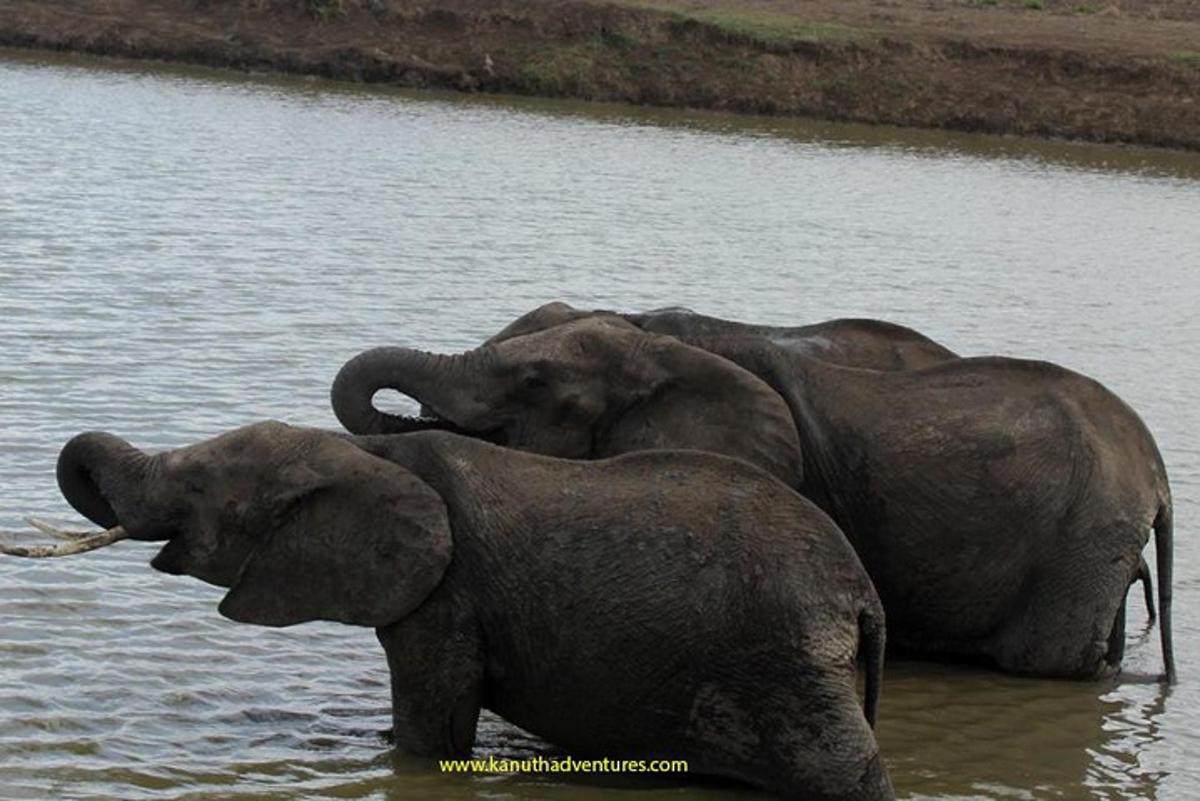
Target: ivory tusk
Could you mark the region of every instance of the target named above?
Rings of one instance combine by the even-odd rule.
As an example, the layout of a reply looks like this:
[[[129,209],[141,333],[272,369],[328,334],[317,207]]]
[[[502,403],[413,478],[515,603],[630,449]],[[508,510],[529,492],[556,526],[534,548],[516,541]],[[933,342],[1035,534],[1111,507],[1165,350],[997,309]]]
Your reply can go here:
[[[54,545],[14,545],[0,544],[0,554],[30,558],[42,558],[68,556],[101,548],[127,538],[128,534],[121,525],[95,534],[76,537],[74,532],[58,532],[54,535],[71,540]],[[34,526],[40,530],[42,526]]]
[[[29,525],[41,532],[52,537],[65,540],[72,541],[80,540],[93,535],[94,532],[62,529],[57,528],[38,518],[31,516],[26,516],[24,519]]]

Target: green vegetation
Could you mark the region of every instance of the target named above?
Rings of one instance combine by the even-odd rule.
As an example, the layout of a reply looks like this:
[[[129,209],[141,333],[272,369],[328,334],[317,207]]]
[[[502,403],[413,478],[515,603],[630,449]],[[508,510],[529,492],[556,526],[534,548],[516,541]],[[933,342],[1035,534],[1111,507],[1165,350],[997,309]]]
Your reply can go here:
[[[346,11],[344,0],[304,0],[308,12],[318,19],[327,20],[344,15]]]
[[[604,39],[598,35],[577,43],[563,46],[549,45],[536,49],[522,62],[519,72],[521,81],[532,91],[540,94],[555,95],[567,94],[586,97],[590,95],[597,63],[606,46]]]
[[[817,81],[815,85],[822,93],[826,100],[841,104],[852,104],[858,91],[853,79],[848,76],[840,75]]]
[[[1042,10],[1045,8],[1043,0],[1024,0],[1024,8],[1031,10]]]
[[[1173,63],[1200,69],[1200,51],[1181,51],[1172,53],[1168,56],[1168,60]]]
[[[1075,7],[1075,12],[1079,14],[1094,14],[1099,10],[1096,6],[1088,4],[1080,4]]]
[[[748,73],[753,73],[758,67],[758,62],[756,59],[739,56],[735,56],[726,58],[721,62],[729,68],[739,72]]]

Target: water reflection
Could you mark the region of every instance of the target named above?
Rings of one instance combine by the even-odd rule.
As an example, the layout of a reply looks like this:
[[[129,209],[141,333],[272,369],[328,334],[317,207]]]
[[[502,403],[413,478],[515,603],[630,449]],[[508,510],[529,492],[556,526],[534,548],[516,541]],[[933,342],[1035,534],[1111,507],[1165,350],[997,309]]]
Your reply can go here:
[[[888,147],[940,159],[952,154],[978,158],[998,158],[1025,162],[1033,166],[1048,164],[1101,172],[1124,171],[1160,176],[1200,177],[1200,154],[1137,146],[1098,145],[1094,143],[929,130],[752,115],[737,115],[699,110],[630,106],[626,104],[585,102],[557,98],[475,95],[444,91],[417,91],[377,85],[365,85],[307,77],[248,74],[189,65],[152,63],[135,60],[70,55],[0,47],[0,58],[8,62],[117,72],[159,80],[184,79],[220,82],[232,92],[243,86],[251,94],[271,86],[297,100],[308,99],[316,105],[326,105],[331,96],[343,96],[361,102],[388,102],[391,97],[505,111],[522,111],[548,118],[579,119],[622,126],[649,126],[711,132],[722,135],[752,136],[850,148]]]
[[[1143,748],[1157,739],[1157,721],[1164,711],[1169,690],[1157,682],[1134,685],[1114,681],[1100,685],[1016,678],[985,671],[894,661],[887,675],[888,710],[879,727],[881,746],[886,749],[895,782],[920,797],[953,798],[963,797],[1049,799],[1064,797],[1064,788],[1080,788],[1081,797],[1100,799],[1142,797],[1155,799],[1162,773],[1141,769],[1137,757]],[[953,765],[953,771],[939,770],[938,766]]]

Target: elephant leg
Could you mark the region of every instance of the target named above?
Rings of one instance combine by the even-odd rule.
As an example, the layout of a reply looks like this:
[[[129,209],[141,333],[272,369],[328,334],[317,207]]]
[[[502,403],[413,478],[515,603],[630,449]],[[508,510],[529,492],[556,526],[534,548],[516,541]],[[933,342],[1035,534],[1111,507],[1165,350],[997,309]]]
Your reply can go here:
[[[1094,679],[1112,675],[1119,670],[1124,656],[1126,595],[1138,576],[1140,552],[1149,532],[1124,520],[1106,524],[1078,525],[1088,533],[1074,536],[1075,550],[1065,549],[1055,560],[1045,560],[1024,587],[1014,611],[995,642],[992,653],[1001,668],[1011,672],[1061,678]]]
[[[376,630],[377,636],[385,650],[391,675],[393,714],[393,741],[396,747],[406,752],[429,757],[456,757],[469,755],[474,744],[478,717],[481,708],[484,665],[482,644],[473,615],[442,585],[416,611],[402,620]]]
[[[1138,572],[1135,581],[1139,581],[1142,583],[1144,596],[1148,619],[1149,624],[1153,624],[1156,620],[1157,616],[1155,602],[1153,581],[1149,567],[1143,556],[1139,558]]]

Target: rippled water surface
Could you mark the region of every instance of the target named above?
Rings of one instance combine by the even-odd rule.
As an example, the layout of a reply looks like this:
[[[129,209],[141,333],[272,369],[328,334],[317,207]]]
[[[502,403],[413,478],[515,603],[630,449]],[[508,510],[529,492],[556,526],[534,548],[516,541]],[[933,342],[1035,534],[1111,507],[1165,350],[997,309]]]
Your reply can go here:
[[[0,528],[19,529],[26,512],[74,523],[53,482],[56,450],[78,430],[110,429],[149,449],[178,446],[263,417],[333,428],[327,386],[343,360],[370,344],[403,343],[444,350],[465,349],[546,299],[635,310],[678,303],[725,317],[791,324],[849,315],[881,317],[911,325],[963,353],[1000,353],[1050,359],[1099,378],[1142,413],[1162,447],[1176,496],[1176,633],[1181,682],[1170,691],[1136,678],[1160,670],[1160,652],[1134,597],[1126,679],[1097,684],[1028,681],[962,668],[895,662],[889,667],[879,736],[901,797],[918,799],[1194,799],[1200,784],[1200,461],[1195,394],[1200,384],[1200,157],[634,110],[413,95],[0,53]],[[438,776],[425,763],[390,753],[378,733],[389,726],[386,663],[370,631],[319,623],[278,631],[233,624],[215,612],[221,590],[149,569],[153,545],[130,543],[53,564],[0,560],[0,798],[730,799],[758,794],[724,785]],[[480,752],[519,756],[541,746],[492,718],[483,724]]]

